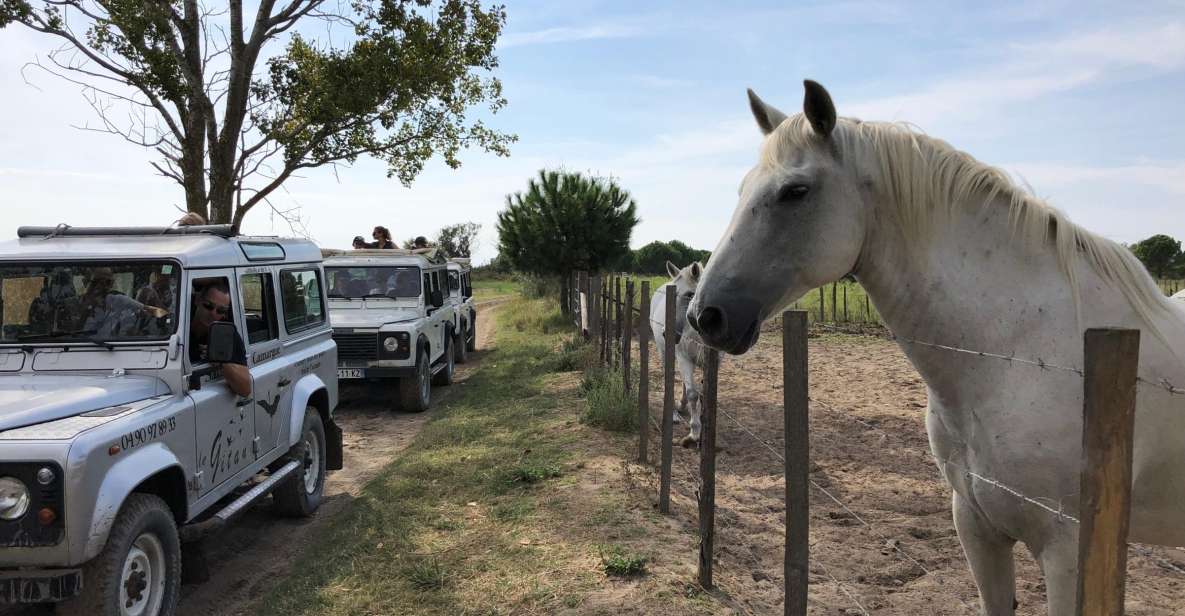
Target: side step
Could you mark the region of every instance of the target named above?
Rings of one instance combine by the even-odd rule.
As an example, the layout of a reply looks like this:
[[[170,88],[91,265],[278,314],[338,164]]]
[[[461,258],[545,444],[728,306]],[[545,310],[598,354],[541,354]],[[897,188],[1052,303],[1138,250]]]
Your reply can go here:
[[[219,530],[251,504],[270,493],[280,482],[288,478],[303,467],[300,461],[292,460],[235,500],[209,518],[201,522],[184,526],[179,529],[179,534],[183,543],[196,542],[208,535]]]

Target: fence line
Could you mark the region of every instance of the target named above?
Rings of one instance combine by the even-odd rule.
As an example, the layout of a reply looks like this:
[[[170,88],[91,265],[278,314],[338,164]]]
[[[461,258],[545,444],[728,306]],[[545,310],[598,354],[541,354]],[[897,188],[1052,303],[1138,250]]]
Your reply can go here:
[[[1034,360],[1010,355],[1005,355],[983,351],[962,348],[919,340],[903,336],[891,335],[890,338],[912,344],[948,351],[1036,366],[1043,369],[1050,369],[1062,371],[1085,377],[1085,371],[1081,368],[1059,365],[1046,362],[1040,358]],[[1166,379],[1162,379],[1158,382],[1137,375],[1136,380],[1139,384],[1164,390],[1173,395],[1185,395],[1185,388],[1178,387]]]

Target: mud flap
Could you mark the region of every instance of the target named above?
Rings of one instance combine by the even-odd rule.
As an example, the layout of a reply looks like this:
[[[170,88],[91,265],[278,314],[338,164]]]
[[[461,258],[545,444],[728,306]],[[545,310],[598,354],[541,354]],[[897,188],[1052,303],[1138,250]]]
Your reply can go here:
[[[343,431],[331,418],[324,426],[326,441],[326,470],[341,470],[343,466]]]

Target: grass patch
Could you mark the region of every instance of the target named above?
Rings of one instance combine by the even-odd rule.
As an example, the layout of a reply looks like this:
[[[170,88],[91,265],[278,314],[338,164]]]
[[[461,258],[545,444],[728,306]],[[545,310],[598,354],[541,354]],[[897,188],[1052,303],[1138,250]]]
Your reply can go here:
[[[447,582],[447,576],[443,567],[435,557],[418,559],[403,570],[403,574],[413,587],[421,591],[432,591],[444,588]]]
[[[541,482],[547,479],[558,477],[562,474],[559,466],[551,464],[525,463],[511,470],[509,477],[509,481],[513,483],[526,484],[533,484]]]
[[[577,336],[563,340],[552,362],[551,370],[555,372],[567,372],[583,370],[593,363],[597,348]]]
[[[643,575],[646,571],[647,558],[629,552],[622,547],[614,545],[601,547],[600,556],[603,570],[608,575],[620,577],[630,577]]]
[[[637,403],[634,395],[625,393],[622,384],[622,372],[618,369],[612,369],[599,366],[593,366],[586,369],[579,389],[588,402],[580,420],[585,424],[616,432],[633,432],[637,430]]]
[[[481,280],[473,280],[472,283],[475,298],[479,301],[495,297],[515,295],[521,293],[521,283],[515,280],[509,279],[483,279]]]

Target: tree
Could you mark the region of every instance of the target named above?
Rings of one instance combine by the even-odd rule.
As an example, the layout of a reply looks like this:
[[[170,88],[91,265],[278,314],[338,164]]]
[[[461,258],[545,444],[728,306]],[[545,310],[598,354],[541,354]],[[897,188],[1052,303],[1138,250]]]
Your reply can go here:
[[[629,253],[629,239],[638,221],[635,202],[629,194],[611,179],[590,177],[577,173],[541,170],[538,178],[529,180],[527,191],[507,196],[505,209],[498,214],[497,229],[499,236],[500,257],[506,258],[516,270],[541,276],[558,277],[562,282],[562,305],[567,312],[570,274],[574,270],[598,271]]]
[[[469,258],[477,246],[477,236],[481,228],[480,224],[472,222],[466,222],[442,227],[438,233],[436,244],[451,256]]]
[[[648,274],[663,275],[667,273],[665,262],[669,261],[681,268],[686,266],[695,261],[706,263],[710,253],[705,250],[698,250],[690,247],[678,240],[673,240],[669,242],[654,241],[634,251],[633,266],[635,272]]]
[[[1141,261],[1153,276],[1157,278],[1165,278],[1176,261],[1182,257],[1181,242],[1162,234],[1158,234],[1132,245],[1131,250]]]
[[[229,0],[225,9],[214,9],[195,0],[0,0],[0,28],[16,23],[62,42],[40,67],[79,86],[100,120],[97,129],[157,151],[161,158],[152,167],[184,188],[186,208],[213,222],[240,225],[245,215],[300,170],[334,164],[349,164],[365,154],[387,162],[388,174],[408,186],[432,156],[439,154],[450,167],[459,167],[458,152],[472,146],[504,156],[515,138],[465,118],[470,107],[484,103],[495,113],[505,104],[499,80],[485,75],[498,66],[494,47],[506,20],[502,6],[483,8],[478,0],[359,0],[326,4],[325,0],[260,0],[252,16],[240,0]],[[320,41],[292,31],[299,22],[321,20],[332,33]],[[269,58],[264,49],[286,36],[287,46]],[[127,108],[127,121],[116,109]]]

